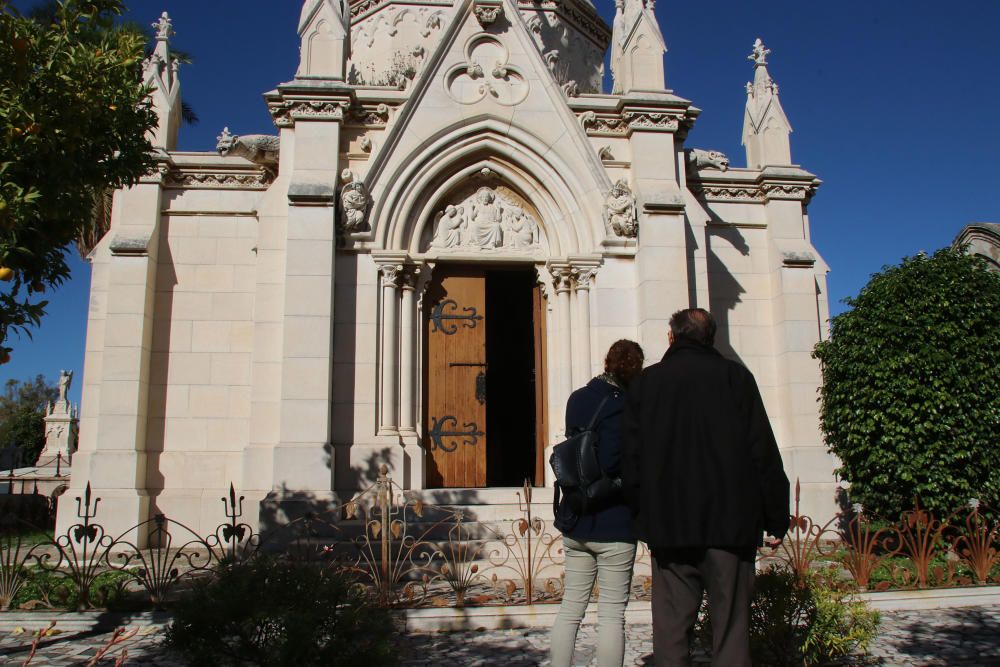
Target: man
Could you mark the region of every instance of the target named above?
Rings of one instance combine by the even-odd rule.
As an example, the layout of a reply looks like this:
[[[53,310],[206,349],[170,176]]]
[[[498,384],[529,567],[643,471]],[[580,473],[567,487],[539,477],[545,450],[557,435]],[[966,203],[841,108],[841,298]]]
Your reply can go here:
[[[695,622],[703,591],[707,590],[713,637],[713,666],[750,667],[749,618],[755,552],[764,531],[781,540],[789,526],[789,485],[761,398],[752,374],[743,365],[725,358],[713,348],[716,326],[711,314],[701,308],[675,312],[670,321],[670,346],[662,361],[647,368],[630,388],[625,415],[623,478],[637,536],[649,545],[652,553],[654,654],[659,667],[689,664],[687,637]]]

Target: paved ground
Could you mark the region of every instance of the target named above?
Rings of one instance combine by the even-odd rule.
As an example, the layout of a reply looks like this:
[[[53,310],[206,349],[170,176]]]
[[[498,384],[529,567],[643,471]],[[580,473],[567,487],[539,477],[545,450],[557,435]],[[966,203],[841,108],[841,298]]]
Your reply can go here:
[[[1000,606],[927,611],[884,612],[881,633],[865,664],[898,667],[927,666],[1000,667]],[[408,635],[402,641],[403,664],[409,666],[467,667],[497,665],[508,667],[547,665],[548,636],[546,630],[501,630],[486,632],[464,632],[428,635]],[[56,666],[85,665],[111,635],[74,630],[66,621],[64,632],[45,638],[31,666]],[[163,619],[144,618],[134,625],[139,632],[123,646],[128,650],[127,664],[175,667],[184,664],[161,647]],[[631,666],[652,665],[650,625],[633,625],[628,628],[625,664]],[[22,665],[30,649],[29,631],[37,628],[25,627],[22,633],[5,631],[0,638],[0,665]],[[576,665],[593,665],[596,641],[595,627],[583,626],[579,640]],[[110,666],[111,660],[99,663]]]

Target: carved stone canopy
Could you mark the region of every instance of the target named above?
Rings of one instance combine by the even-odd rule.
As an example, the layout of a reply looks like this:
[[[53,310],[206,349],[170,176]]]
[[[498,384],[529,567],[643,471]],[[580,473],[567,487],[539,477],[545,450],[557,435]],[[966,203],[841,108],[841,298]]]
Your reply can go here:
[[[501,186],[483,186],[470,193],[454,198],[452,202],[444,205],[434,215],[430,248],[441,251],[478,252],[530,252],[540,247],[540,228],[528,205],[514,192]]]

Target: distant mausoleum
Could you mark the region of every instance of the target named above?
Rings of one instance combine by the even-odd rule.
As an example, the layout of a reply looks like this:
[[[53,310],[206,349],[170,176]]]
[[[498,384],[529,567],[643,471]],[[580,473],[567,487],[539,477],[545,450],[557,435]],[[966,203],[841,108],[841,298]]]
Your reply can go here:
[[[964,227],[953,243],[953,247],[958,248],[965,247],[968,254],[978,256],[984,259],[991,270],[1000,272],[1000,223],[973,223]]]
[[[751,369],[758,380],[790,478],[802,481],[802,511],[826,518],[834,512],[834,464],[820,433],[817,397],[821,371],[810,350],[828,331],[827,267],[811,243],[807,207],[821,181],[792,162],[789,125],[760,39],[752,48],[743,136],[747,167],[737,167],[719,152],[692,147],[699,109],[666,87],[662,58],[666,47],[650,0],[618,0],[613,26],[606,25],[589,1],[535,2],[508,0],[305,0],[300,22],[301,62],[291,79],[263,96],[279,134],[240,136],[237,126],[222,131],[216,151],[176,151],[181,114],[180,82],[166,13],[156,25],[156,49],[144,66],[161,122],[155,134],[160,169],[137,185],[115,194],[111,228],[90,254],[93,267],[78,449],[59,517],[60,531],[75,520],[75,500],[88,483],[102,500],[101,521],[112,535],[159,512],[206,533],[219,524],[220,498],[232,483],[252,508],[258,501],[287,514],[332,503],[368,485],[383,463],[400,485],[437,502],[478,502],[480,516],[500,515],[526,478],[544,503],[553,479],[547,465],[549,448],[561,438],[568,394],[602,370],[603,354],[617,338],[637,339],[652,363],[666,351],[669,316],[681,307],[706,306],[719,320],[718,348]],[[600,90],[609,48],[613,91]]]

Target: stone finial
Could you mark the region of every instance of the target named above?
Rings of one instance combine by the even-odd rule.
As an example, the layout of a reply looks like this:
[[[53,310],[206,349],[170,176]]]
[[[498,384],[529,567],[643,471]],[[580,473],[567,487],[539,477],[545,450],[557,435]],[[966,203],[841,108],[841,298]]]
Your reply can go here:
[[[747,59],[759,66],[767,66],[767,57],[771,52],[771,50],[766,48],[759,36],[754,43],[752,52]]]
[[[156,43],[153,52],[143,63],[143,82],[152,89],[150,95],[153,107],[159,118],[158,126],[152,130],[151,143],[160,149],[171,150],[176,147],[178,131],[181,123],[181,109],[180,86],[178,74],[179,63],[170,50],[170,38],[175,34],[172,21],[165,10],[156,22],[151,24],[155,31]]]
[[[752,168],[761,168],[768,165],[791,165],[789,134],[793,131],[778,98],[778,87],[769,74],[767,67],[767,58],[771,51],[764,46],[762,40],[758,37],[753,46],[753,50],[748,59],[754,63],[754,81],[746,85],[747,99],[743,135],[743,144],[746,148],[748,166]]]

